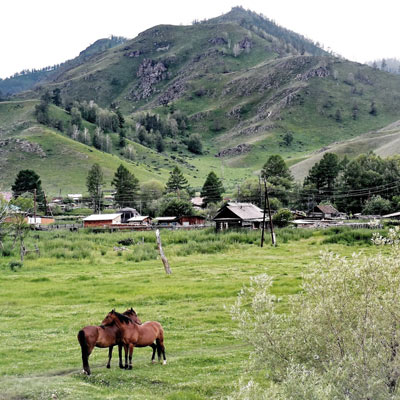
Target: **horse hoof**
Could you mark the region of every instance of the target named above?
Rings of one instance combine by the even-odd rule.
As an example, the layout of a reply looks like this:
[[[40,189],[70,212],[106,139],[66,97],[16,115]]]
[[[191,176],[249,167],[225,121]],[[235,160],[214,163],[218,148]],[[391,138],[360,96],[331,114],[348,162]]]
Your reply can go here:
[[[151,362],[152,364],[156,364],[157,362],[155,360],[151,360]]]
[[[125,369],[126,368],[122,365],[119,365],[120,370],[121,369]]]
[[[89,376],[91,374],[90,371],[84,370],[82,370],[82,373]]]
[[[110,365],[107,365],[106,368],[110,369]]]
[[[167,361],[165,359],[163,362],[163,365],[166,365],[167,363]]]
[[[130,366],[129,365],[128,370],[132,370],[132,366]]]

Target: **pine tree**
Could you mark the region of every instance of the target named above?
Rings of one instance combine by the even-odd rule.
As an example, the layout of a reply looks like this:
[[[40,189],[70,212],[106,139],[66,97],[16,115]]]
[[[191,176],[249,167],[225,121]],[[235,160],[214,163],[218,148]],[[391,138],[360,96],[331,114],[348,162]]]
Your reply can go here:
[[[183,190],[188,188],[188,183],[187,179],[183,176],[183,174],[180,169],[176,166],[170,173],[170,176],[168,181],[166,185],[166,189],[167,193],[172,192],[178,192],[179,190]]]
[[[91,198],[93,202],[93,208],[94,212],[99,212],[102,207],[102,201],[103,197],[102,186],[104,184],[104,180],[103,173],[99,164],[95,163],[89,171],[86,182],[87,188]]]
[[[21,170],[18,174],[14,183],[12,186],[13,197],[17,198],[27,192],[32,193],[36,192],[36,199],[40,209],[44,211],[46,210],[45,198],[43,190],[41,184],[41,180],[39,176],[35,171],[31,170]]]
[[[138,197],[139,187],[139,182],[137,178],[131,173],[121,164],[118,168],[115,174],[113,179],[112,184],[115,188],[116,192],[114,197],[117,204],[121,207],[134,207]]]
[[[212,170],[208,175],[202,189],[201,193],[201,197],[203,197],[203,202],[207,205],[211,203],[217,203],[222,201],[222,196],[224,189],[221,181]]]

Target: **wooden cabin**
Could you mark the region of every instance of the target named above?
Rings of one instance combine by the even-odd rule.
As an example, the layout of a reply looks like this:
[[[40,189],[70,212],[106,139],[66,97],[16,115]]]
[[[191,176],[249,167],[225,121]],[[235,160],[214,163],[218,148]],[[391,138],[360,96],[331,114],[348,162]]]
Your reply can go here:
[[[84,227],[84,228],[91,227],[100,227],[121,224],[121,214],[119,213],[117,214],[94,214],[87,217],[83,219]]]
[[[316,205],[308,215],[309,218],[320,219],[327,219],[340,218],[343,214],[339,212],[336,208],[331,205],[327,204],[328,205],[319,204],[321,205]]]
[[[138,226],[150,226],[151,224],[151,218],[148,216],[136,216],[129,219],[127,220],[128,224]]]
[[[204,225],[205,223],[206,218],[202,216],[182,216],[178,218],[178,223],[183,226],[189,226]]]
[[[263,215],[263,210],[251,203],[241,203],[229,202],[219,209],[213,220],[216,224],[217,231],[235,228],[241,228],[258,229],[262,227]],[[267,214],[265,220],[267,224],[270,221]]]

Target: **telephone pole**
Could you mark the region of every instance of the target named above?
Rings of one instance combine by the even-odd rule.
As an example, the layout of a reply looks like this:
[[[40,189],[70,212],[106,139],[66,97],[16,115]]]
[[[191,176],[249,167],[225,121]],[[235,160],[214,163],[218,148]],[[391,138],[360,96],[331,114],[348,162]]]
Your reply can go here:
[[[36,224],[36,213],[37,203],[36,199],[37,195],[37,190],[35,187],[34,192],[34,224]]]
[[[268,208],[269,221],[270,227],[271,236],[272,244],[274,247],[276,244],[276,240],[273,225],[271,212],[269,199],[268,194],[267,182],[265,177],[263,178],[264,182],[264,188],[265,192],[264,201],[263,220],[262,231],[261,243],[261,247],[263,247],[264,239],[265,224],[265,220],[266,208]]]

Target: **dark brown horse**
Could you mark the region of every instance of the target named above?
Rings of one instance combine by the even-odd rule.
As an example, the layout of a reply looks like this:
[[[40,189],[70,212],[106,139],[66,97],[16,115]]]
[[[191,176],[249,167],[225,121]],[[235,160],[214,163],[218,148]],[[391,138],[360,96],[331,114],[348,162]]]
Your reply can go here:
[[[80,330],[77,337],[80,344],[82,353],[83,369],[87,375],[91,375],[88,359],[94,348],[94,347],[105,348],[109,347],[109,356],[107,366],[109,369],[112,356],[113,347],[118,344],[119,356],[119,367],[124,369],[122,362],[122,346],[120,329],[114,323],[113,325],[87,326]],[[133,323],[138,324],[142,324],[135,311],[132,309],[125,311],[123,315]],[[154,346],[153,352],[155,352],[155,344]]]
[[[102,321],[102,325],[107,326],[117,326],[120,330],[120,338],[125,350],[125,369],[127,366],[127,362],[128,350],[129,352],[129,365],[128,369],[132,369],[132,355],[134,347],[141,347],[152,346],[156,342],[158,357],[159,361],[162,354],[163,358],[163,364],[166,364],[166,360],[164,342],[164,333],[161,324],[155,321],[149,321],[139,325],[133,322],[128,317],[113,310],[104,317],[106,318]],[[154,355],[154,347],[153,349],[153,357]]]

